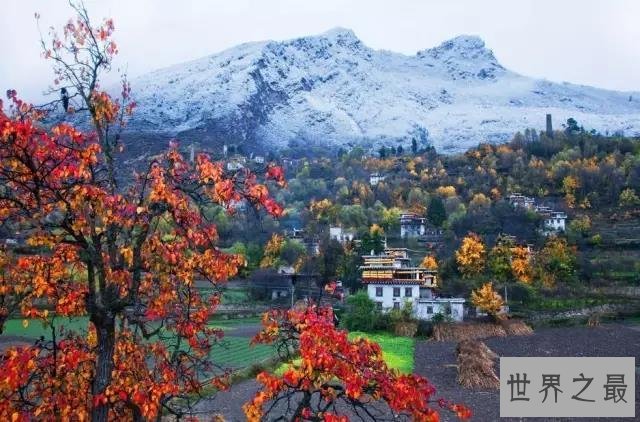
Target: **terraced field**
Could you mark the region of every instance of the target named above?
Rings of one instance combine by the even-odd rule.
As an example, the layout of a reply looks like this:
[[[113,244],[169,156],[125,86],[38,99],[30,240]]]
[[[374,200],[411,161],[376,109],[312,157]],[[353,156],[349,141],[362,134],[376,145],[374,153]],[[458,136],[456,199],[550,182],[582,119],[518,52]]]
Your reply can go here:
[[[222,341],[214,346],[212,352],[213,361],[224,368],[236,370],[244,368],[272,357],[275,353],[274,347],[267,345],[250,345],[251,338],[258,329],[258,319],[243,319],[241,320],[217,320],[212,322],[211,326],[222,329],[226,334]],[[4,334],[0,339],[6,338],[11,339],[11,344],[21,343],[28,344],[41,337],[50,338],[51,334],[50,328],[44,327],[39,320],[29,320],[25,323],[23,319],[11,319],[6,322]],[[78,317],[76,318],[56,318],[54,324],[56,328],[63,327],[79,332],[86,332],[88,317]]]

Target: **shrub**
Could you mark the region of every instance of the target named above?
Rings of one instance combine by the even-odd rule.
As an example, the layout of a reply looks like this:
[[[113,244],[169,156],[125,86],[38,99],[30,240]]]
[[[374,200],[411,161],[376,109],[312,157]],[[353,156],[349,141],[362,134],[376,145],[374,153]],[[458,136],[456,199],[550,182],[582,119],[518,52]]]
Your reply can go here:
[[[347,308],[344,314],[343,319],[345,327],[351,331],[359,331],[370,332],[374,330],[376,326],[376,322],[380,316],[380,312],[376,309],[376,305],[373,300],[370,299],[366,291],[361,290],[347,299]]]

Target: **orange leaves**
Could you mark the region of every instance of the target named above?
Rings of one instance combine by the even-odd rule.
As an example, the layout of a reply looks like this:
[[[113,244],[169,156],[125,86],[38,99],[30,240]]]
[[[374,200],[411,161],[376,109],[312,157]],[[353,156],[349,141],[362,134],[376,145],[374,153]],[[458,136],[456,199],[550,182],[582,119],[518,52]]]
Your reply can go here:
[[[115,123],[120,108],[119,104],[113,101],[109,95],[109,94],[103,91],[94,91],[91,95],[91,103],[94,109],[94,114],[97,120],[103,124]]]
[[[74,419],[81,420],[88,420],[88,407],[93,355],[88,351],[82,339],[75,337],[69,337],[57,342],[55,352],[40,347],[18,348],[7,350],[0,358],[0,420],[11,420],[16,412],[20,413],[21,420],[30,420],[34,419],[45,420],[58,418],[66,420]],[[32,406],[21,407],[21,399],[27,399]],[[30,381],[30,388],[25,388]]]
[[[159,156],[146,174],[139,175],[129,186],[113,188],[107,175],[109,167],[96,136],[87,136],[68,125],[58,125],[47,131],[32,122],[28,114],[9,117],[0,112],[0,184],[5,188],[0,203],[0,223],[23,228],[33,253],[16,257],[0,252],[0,326],[8,316],[19,312],[25,318],[52,319],[47,308],[59,316],[89,315],[92,324],[87,332],[58,334],[57,344],[40,342],[36,348],[13,350],[0,359],[0,420],[11,420],[14,414],[30,419],[88,420],[95,407],[108,409],[111,420],[132,420],[134,410],[150,421],[157,418],[162,403],[168,407],[173,397],[200,394],[203,378],[221,390],[227,385],[225,376],[215,376],[209,354],[212,346],[223,334],[207,325],[221,299],[217,293],[205,293],[194,287],[196,280],[214,285],[236,275],[245,258],[224,253],[216,247],[218,235],[215,225],[208,223],[201,213],[202,207],[215,203],[229,207],[233,201],[245,200],[275,216],[282,215],[282,207],[273,200],[266,183],[246,170],[233,175],[224,174],[222,166],[201,153],[194,164],[183,159],[176,144],[166,153]],[[112,123],[123,110],[105,92],[93,91],[90,103],[98,123]],[[66,28],[70,43],[90,42],[85,36],[89,29],[74,21]],[[96,390],[96,373],[105,367],[95,363],[113,346],[113,358],[106,358],[108,381]],[[285,181],[279,167],[270,167],[266,177],[282,187]],[[110,23],[96,34],[109,50]],[[157,337],[177,339],[167,345]],[[129,86],[123,86],[123,98],[129,97]],[[19,388],[28,393],[24,398],[16,395]]]
[[[271,343],[276,341],[281,348],[291,341],[299,345],[300,361],[294,361],[280,376],[263,372],[256,377],[262,388],[251,400],[244,405],[243,409],[248,420],[253,421],[263,420],[271,402],[283,397],[307,397],[306,406],[290,405],[298,413],[282,415],[291,420],[319,420],[340,421],[349,420],[342,414],[325,412],[327,408],[341,409],[343,405],[369,406],[374,401],[385,401],[394,413],[407,415],[414,420],[438,421],[438,413],[429,406],[435,390],[427,380],[415,375],[400,375],[386,366],[379,345],[363,338],[350,340],[346,332],[334,327],[332,308],[310,305],[288,310],[273,310],[263,316],[263,330],[254,340],[258,342]],[[451,410],[463,419],[471,415],[465,407],[442,401],[442,406]]]
[[[426,255],[423,259],[420,265],[420,267],[425,268],[431,270],[437,270],[438,268],[438,264],[436,258],[430,255]]]
[[[513,275],[516,280],[526,284],[531,284],[532,280],[531,254],[528,248],[520,245],[511,249],[511,268]]]

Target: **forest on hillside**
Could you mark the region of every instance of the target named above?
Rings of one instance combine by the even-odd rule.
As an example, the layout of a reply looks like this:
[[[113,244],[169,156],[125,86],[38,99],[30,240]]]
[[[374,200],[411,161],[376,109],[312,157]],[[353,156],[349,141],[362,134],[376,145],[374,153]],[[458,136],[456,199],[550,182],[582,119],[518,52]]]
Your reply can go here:
[[[226,246],[248,256],[249,266],[244,276],[260,266],[264,251],[261,247],[274,233],[281,234],[294,228],[304,229],[307,236],[318,239],[322,253],[318,256],[308,253],[300,243],[281,238],[278,262],[321,275],[324,281],[339,278],[352,288],[359,288],[357,267],[360,255],[371,249],[372,226],[393,246],[408,247],[416,252],[416,264],[425,255],[432,255],[438,260],[443,281],[443,293],[466,295],[483,280],[497,277],[490,268],[474,281],[464,280],[455,259],[455,252],[469,233],[478,235],[488,252],[497,246],[501,235],[509,235],[515,243],[530,245],[534,251],[543,251],[550,240],[541,230],[542,218],[538,213],[514,206],[508,200],[509,195],[517,193],[534,198],[537,204],[568,213],[566,230],[558,236],[566,247],[566,264],[570,267],[557,279],[579,291],[580,286],[637,286],[640,281],[640,141],[633,138],[603,135],[583,130],[574,119],[569,119],[565,127],[550,134],[527,129],[505,144],[481,144],[461,154],[445,155],[414,142],[411,151],[400,148],[382,148],[373,155],[359,148],[328,155],[315,151],[312,157],[296,156],[296,151],[284,151],[279,158],[286,172],[288,187],[277,193],[277,199],[286,207],[286,214],[279,220],[254,218],[249,212],[233,223],[221,210],[215,218]],[[443,241],[434,249],[427,248],[415,239],[400,239],[399,217],[404,211],[427,217],[430,226],[443,230]],[[329,239],[329,228],[333,225],[352,231],[362,243],[345,247]],[[533,279],[531,285],[539,285],[545,290],[543,279]],[[371,183],[370,175],[377,175],[382,179]]]

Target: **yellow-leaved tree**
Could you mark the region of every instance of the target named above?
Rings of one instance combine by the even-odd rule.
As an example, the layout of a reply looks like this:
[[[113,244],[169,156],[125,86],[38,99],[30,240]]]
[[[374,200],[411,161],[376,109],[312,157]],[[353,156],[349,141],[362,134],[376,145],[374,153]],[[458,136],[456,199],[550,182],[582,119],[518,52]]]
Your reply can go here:
[[[268,242],[265,247],[262,259],[260,263],[260,268],[274,268],[279,261],[282,248],[284,244],[284,236],[277,234],[273,234]]]
[[[423,259],[420,265],[420,267],[431,270],[436,270],[438,269],[438,265],[437,261],[435,257],[430,255],[426,255]]]
[[[485,266],[486,256],[486,248],[480,237],[474,233],[469,233],[463,240],[461,246],[455,253],[456,259],[460,273],[466,278],[475,276],[483,272]]]
[[[488,282],[472,292],[471,297],[473,305],[485,312],[494,318],[497,318],[502,306],[504,305],[503,299],[493,288],[492,282]]]
[[[524,246],[519,245],[511,248],[511,270],[514,278],[518,281],[529,285],[532,281],[532,277],[531,254],[528,248]]]

